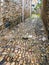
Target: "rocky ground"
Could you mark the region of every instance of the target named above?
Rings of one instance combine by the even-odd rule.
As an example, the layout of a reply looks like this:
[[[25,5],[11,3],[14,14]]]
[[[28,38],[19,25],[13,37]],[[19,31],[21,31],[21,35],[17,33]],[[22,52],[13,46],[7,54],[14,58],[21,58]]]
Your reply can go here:
[[[5,29],[0,31],[0,65],[49,65],[49,41],[47,39],[44,28],[43,24],[41,19],[37,17],[33,18],[34,19],[31,18],[30,20],[30,18],[26,20],[26,21],[19,24],[15,26],[10,29],[5,28]]]

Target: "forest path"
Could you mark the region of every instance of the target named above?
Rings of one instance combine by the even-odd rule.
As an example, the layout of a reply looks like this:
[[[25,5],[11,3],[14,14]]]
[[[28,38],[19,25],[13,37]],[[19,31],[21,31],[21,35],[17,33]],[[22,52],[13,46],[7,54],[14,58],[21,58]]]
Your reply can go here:
[[[49,60],[48,56],[49,50],[48,51],[49,47],[49,43],[46,37],[45,31],[43,25],[42,20],[40,18],[36,17],[35,18],[31,19],[33,18],[26,19],[26,21],[19,24],[10,29],[11,30],[7,29],[7,28],[2,31],[0,31],[0,60],[1,62],[1,58],[6,58],[6,61],[2,64],[5,65],[3,64],[8,65],[10,65],[11,62],[11,65],[12,65],[13,62],[14,64],[15,65],[22,65],[20,64],[25,65],[34,65],[32,64],[37,65],[37,64],[40,65],[46,65],[44,64],[48,65],[48,60]]]

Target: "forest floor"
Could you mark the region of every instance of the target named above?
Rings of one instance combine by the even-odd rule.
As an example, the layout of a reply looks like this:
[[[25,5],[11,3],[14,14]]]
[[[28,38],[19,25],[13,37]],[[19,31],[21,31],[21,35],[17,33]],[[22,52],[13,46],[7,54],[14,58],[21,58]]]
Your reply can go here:
[[[44,27],[42,21],[39,17],[35,16],[36,17],[32,18],[33,17],[26,19],[26,21],[19,24],[10,29],[5,28],[5,29],[0,31],[0,65],[49,65],[49,40],[48,42],[47,37],[45,33]]]

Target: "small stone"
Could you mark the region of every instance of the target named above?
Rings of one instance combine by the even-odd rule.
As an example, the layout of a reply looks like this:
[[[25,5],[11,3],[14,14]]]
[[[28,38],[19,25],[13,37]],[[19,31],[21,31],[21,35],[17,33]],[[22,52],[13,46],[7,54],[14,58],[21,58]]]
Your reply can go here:
[[[3,60],[4,56],[0,56],[0,62]]]
[[[15,62],[12,62],[11,65],[15,65]]]
[[[16,31],[12,30],[12,34],[13,33]]]
[[[23,64],[23,60],[20,60],[19,64],[21,64],[19,65]]]
[[[10,65],[10,62],[7,62],[6,65]]]
[[[34,63],[35,61],[35,59],[31,59],[31,63]]]
[[[4,51],[2,50],[4,49],[0,47],[0,52]]]
[[[10,61],[10,57],[9,58],[8,56],[7,61]]]
[[[10,48],[8,48],[8,51],[10,51]]]
[[[12,51],[14,51],[13,47],[11,50]]]
[[[21,57],[21,54],[19,54],[19,57]]]
[[[3,22],[0,22],[0,26],[4,25],[3,24]]]
[[[11,57],[15,57],[15,53],[12,53],[12,52],[8,55]]]
[[[32,38],[32,35],[28,35],[28,38]]]
[[[17,49],[13,52],[17,53],[19,51]]]
[[[46,41],[46,37],[44,37],[43,36],[42,41]]]
[[[18,55],[20,52],[21,51],[18,51]]]
[[[49,53],[49,45],[46,50],[48,51],[45,52]]]
[[[1,53],[4,55],[5,55],[9,54],[6,52]]]

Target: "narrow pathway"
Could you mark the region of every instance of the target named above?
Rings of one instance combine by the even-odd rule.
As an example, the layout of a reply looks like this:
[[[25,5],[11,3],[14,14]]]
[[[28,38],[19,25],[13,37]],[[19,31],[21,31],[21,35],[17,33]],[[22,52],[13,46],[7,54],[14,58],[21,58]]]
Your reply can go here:
[[[49,55],[48,56],[49,52],[49,49],[48,51],[49,47],[49,43],[46,37],[45,31],[43,25],[42,20],[39,18],[33,18],[35,19],[30,18],[32,19],[27,19],[26,21],[19,24],[17,25],[19,26],[14,26],[11,30],[5,29],[2,31],[0,31],[0,64],[2,62],[1,59],[2,61],[5,57],[6,62],[5,62],[1,65],[11,65],[9,64],[14,65],[46,65],[44,64],[49,65],[49,61],[48,63],[49,57],[48,59]]]

